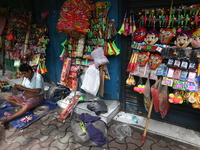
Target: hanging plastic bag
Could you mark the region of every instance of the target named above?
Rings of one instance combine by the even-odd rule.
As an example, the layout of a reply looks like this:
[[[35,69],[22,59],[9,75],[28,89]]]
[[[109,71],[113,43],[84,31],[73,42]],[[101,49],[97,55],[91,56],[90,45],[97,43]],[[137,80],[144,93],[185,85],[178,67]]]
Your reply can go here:
[[[96,96],[97,93],[100,85],[100,75],[99,70],[94,66],[96,65],[90,65],[85,74],[81,88],[87,92],[95,96]]]
[[[157,112],[159,112],[159,94],[158,87],[162,86],[161,85],[161,80],[162,82],[161,78],[155,82],[156,83],[152,85],[151,88],[151,93],[154,106],[154,110]]]
[[[162,89],[161,93],[159,95],[159,107],[160,113],[163,119],[165,117],[170,106],[170,104],[168,100],[168,93],[169,95],[168,90],[168,86],[163,86]]]
[[[6,101],[6,100],[8,97],[13,95],[13,93],[11,92],[1,92],[0,95],[0,102]]]
[[[128,124],[125,124],[121,123],[119,124],[113,124],[111,127],[111,131],[116,135],[119,140],[123,140],[124,138],[128,136],[129,137],[131,137],[132,133],[132,131]]]
[[[91,55],[94,60],[95,66],[97,67],[101,65],[103,65],[109,63],[109,62],[105,55],[104,56],[104,51],[102,47],[100,47],[96,48],[93,52],[92,50]]]
[[[148,81],[146,81],[143,94],[144,94],[144,106],[147,112],[149,110],[151,102],[151,98],[150,87],[150,81],[148,77],[147,80]]]

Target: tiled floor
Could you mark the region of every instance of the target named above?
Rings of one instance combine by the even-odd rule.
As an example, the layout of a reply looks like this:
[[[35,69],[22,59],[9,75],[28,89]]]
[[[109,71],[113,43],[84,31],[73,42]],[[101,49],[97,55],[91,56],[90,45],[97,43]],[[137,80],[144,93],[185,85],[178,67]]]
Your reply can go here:
[[[148,129],[148,133],[151,133],[163,136],[171,139],[174,140],[186,143],[191,145],[195,145],[196,147],[200,147],[200,132],[195,131],[178,126],[162,122],[157,121],[152,119],[151,118],[149,124]],[[126,123],[133,124],[133,123],[131,119],[133,114],[129,113],[121,112],[119,112],[113,119],[117,121]],[[133,126],[137,128],[143,130],[145,126],[146,120],[146,118],[141,116],[138,116],[136,115],[138,119],[139,123],[136,125]]]
[[[0,128],[0,150],[60,150],[200,150],[200,133],[195,131],[172,125],[160,122],[154,120],[150,120],[149,126],[145,142],[142,144],[141,139],[145,124],[146,118],[141,116],[137,116],[139,122],[137,125],[132,122],[132,113],[119,112],[108,124],[108,134],[109,142],[101,147],[91,147],[83,146],[79,144],[75,141],[72,133],[70,124],[71,120],[69,118],[64,122],[58,117],[63,108],[59,108],[43,117],[31,125],[26,128],[21,132],[10,125],[8,130]],[[111,127],[113,125],[120,124],[124,124],[124,123],[131,127],[131,137],[126,136],[123,140],[119,140],[116,135],[112,132]],[[21,79],[13,79],[8,81],[12,84],[21,82]],[[4,77],[0,76],[0,80],[5,79],[12,72],[6,71],[5,75]],[[74,113],[74,118],[78,115]]]
[[[123,139],[119,140],[116,135],[112,133],[111,126],[114,124],[120,124],[122,123],[112,120],[108,125],[108,136],[109,142],[101,147],[91,147],[83,146],[77,143],[74,139],[71,129],[70,123],[71,119],[67,119],[64,123],[59,117],[59,115],[62,110],[59,107],[57,110],[43,117],[42,118],[23,130],[22,132],[10,126],[8,130],[0,129],[1,134],[0,135],[0,149],[3,150],[63,150],[198,150],[198,148],[168,138],[150,133],[148,133],[146,139],[144,143],[141,142],[141,138],[143,133],[143,131],[137,128],[131,126],[131,136]]]

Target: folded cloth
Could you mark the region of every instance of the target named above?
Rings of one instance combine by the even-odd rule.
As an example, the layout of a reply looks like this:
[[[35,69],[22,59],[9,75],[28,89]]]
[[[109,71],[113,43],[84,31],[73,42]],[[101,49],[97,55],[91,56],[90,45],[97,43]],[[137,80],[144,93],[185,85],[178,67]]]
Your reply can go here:
[[[101,119],[100,117],[96,116],[92,116],[88,114],[84,113],[83,112],[80,116],[79,114],[79,119],[85,123],[88,123],[85,125],[86,129],[86,130],[91,140],[97,144],[98,147],[99,145],[99,147],[107,143],[108,141],[101,129],[103,129],[105,127],[105,123],[102,121],[103,122],[98,122],[99,129],[93,126],[93,123]]]
[[[96,100],[94,101],[90,104],[87,105],[87,108],[90,110],[95,112],[97,114],[95,115],[100,115],[102,113],[107,113],[108,109],[107,106],[104,101],[100,100]]]

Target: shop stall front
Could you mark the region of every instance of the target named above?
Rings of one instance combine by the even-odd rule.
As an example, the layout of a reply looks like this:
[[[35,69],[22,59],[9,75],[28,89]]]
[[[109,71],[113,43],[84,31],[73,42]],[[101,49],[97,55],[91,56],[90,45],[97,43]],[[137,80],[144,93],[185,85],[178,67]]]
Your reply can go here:
[[[124,12],[124,16],[121,27],[118,31],[119,34],[126,39],[125,45],[126,50],[122,57],[127,62],[124,62],[126,67],[122,68],[122,93],[123,105],[126,110],[131,110],[141,115],[147,115],[151,102],[154,104],[152,109],[151,118],[157,120],[181,126],[199,131],[200,115],[199,106],[199,63],[198,58],[199,46],[197,42],[199,38],[200,17],[199,10],[199,1],[145,1],[138,2],[129,0],[126,4],[126,9]]]

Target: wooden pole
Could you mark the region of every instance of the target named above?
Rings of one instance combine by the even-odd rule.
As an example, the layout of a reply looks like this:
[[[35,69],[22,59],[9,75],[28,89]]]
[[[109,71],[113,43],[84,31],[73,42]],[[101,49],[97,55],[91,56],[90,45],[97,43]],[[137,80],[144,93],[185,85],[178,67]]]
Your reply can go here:
[[[29,19],[28,26],[27,30],[28,28],[26,35],[25,41],[24,52],[24,56],[22,57],[27,57],[25,55],[27,51],[28,47],[29,40],[31,27],[32,13],[33,12],[29,12]]]
[[[1,36],[2,40],[2,76],[4,76],[5,70],[5,36]]]
[[[145,127],[142,138],[142,142],[143,144],[146,138],[146,135],[149,123],[152,110],[153,106],[153,100],[151,100],[151,101],[148,113],[146,121]]]
[[[170,9],[172,9],[174,0],[171,0]]]

